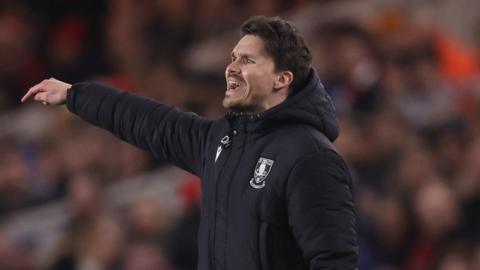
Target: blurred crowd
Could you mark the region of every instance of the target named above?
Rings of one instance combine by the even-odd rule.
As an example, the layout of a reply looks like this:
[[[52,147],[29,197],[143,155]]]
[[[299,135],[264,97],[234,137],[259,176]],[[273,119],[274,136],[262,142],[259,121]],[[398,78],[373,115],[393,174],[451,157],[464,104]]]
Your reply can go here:
[[[165,161],[153,159],[150,155],[118,140],[108,133],[84,123],[63,108],[19,103],[20,98],[30,87],[43,79],[52,77],[72,83],[87,80],[94,80],[132,91],[207,117],[219,117],[224,113],[221,103],[225,87],[223,75],[230,51],[239,37],[238,26],[253,14],[279,15],[296,23],[305,36],[314,56],[314,65],[336,106],[341,132],[336,145],[349,163],[355,182],[355,194],[359,219],[360,269],[451,270],[480,269],[480,20],[457,32],[445,23],[435,7],[447,1],[373,1],[253,0],[247,1],[197,0],[74,0],[66,1],[2,0],[0,8],[0,270],[52,269],[105,270],[113,269],[134,270],[183,270],[196,269],[196,230],[199,220],[198,202],[201,196],[197,178],[186,174],[177,194],[183,205],[181,213],[173,213],[152,200],[136,200],[122,209],[106,210],[103,190],[136,176],[148,174],[166,165]],[[61,230],[54,251],[47,257],[38,257],[38,244],[26,235],[20,239],[11,238],[7,229],[10,217],[60,200],[68,201],[70,216],[67,225]],[[479,1],[473,0],[471,6],[480,5]]]

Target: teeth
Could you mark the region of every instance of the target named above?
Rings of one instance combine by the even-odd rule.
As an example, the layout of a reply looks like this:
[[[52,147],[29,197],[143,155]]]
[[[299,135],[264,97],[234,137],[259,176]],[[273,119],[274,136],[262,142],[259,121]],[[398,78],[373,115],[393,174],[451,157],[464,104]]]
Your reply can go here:
[[[228,80],[228,85],[229,89],[234,89],[238,87],[239,85],[240,84],[236,81],[232,80]]]

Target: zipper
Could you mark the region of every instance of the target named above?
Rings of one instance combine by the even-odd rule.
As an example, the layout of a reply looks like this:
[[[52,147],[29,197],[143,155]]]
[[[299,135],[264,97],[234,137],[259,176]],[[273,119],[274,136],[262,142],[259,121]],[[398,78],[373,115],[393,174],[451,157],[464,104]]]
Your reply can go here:
[[[216,233],[217,203],[217,199],[219,179],[222,175],[225,167],[224,165],[227,163],[230,156],[231,151],[227,151],[225,159],[223,162],[219,172],[216,176],[215,181],[216,181],[215,186],[215,195],[214,193],[215,198],[213,210],[213,229],[209,228],[209,238],[208,236],[209,244],[210,266],[214,269],[216,269],[215,256],[215,243]],[[220,145],[217,151],[217,158],[220,158],[220,154],[228,149],[232,145],[233,141],[229,135],[225,135],[220,141]],[[213,237],[211,236],[213,232]],[[216,159],[215,162],[216,164]]]
[[[236,175],[236,172],[242,160],[245,150],[245,145],[248,138],[248,133],[245,133],[245,135],[243,139],[242,149],[237,162],[230,176],[230,180],[227,187],[227,194],[226,199],[227,197],[227,203],[225,212],[226,212],[225,237],[225,246],[227,246],[228,240],[228,234],[229,220],[228,215],[230,204],[230,199],[231,183],[232,185],[234,175]],[[224,253],[224,256],[225,266],[227,266],[226,253],[227,248]]]

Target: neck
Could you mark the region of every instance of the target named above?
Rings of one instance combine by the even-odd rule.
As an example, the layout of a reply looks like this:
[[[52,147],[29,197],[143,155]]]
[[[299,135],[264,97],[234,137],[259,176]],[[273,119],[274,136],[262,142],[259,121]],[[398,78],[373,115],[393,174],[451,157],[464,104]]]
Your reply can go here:
[[[286,91],[281,90],[275,92],[266,100],[262,103],[257,106],[243,109],[242,112],[247,113],[260,113],[268,110],[282,103],[286,100],[288,95]]]
[[[261,111],[260,112],[268,110],[282,103],[286,100],[287,96],[285,95],[275,95],[265,103]]]

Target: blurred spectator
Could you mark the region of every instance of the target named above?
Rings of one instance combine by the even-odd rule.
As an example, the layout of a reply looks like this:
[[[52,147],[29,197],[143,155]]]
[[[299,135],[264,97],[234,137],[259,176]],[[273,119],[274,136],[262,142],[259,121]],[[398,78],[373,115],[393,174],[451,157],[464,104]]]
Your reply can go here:
[[[121,270],[172,270],[164,256],[162,251],[159,247],[154,244],[147,242],[139,242],[131,245],[127,250],[125,256],[124,262]]]
[[[81,173],[70,180],[68,188],[68,201],[71,214],[71,219],[65,231],[64,240],[58,251],[58,258],[53,264],[52,269],[76,269],[80,263],[80,256],[88,250],[89,241],[92,241],[92,237],[96,226],[101,223],[102,215],[102,205],[99,192],[94,181],[93,175],[89,173]]]
[[[198,257],[197,250],[197,237],[198,227],[200,224],[200,204],[201,200],[200,185],[200,179],[194,175],[187,174],[179,191],[183,203],[184,211],[182,216],[175,225],[171,231],[167,244],[169,260],[177,270],[193,270],[197,268]]]
[[[164,210],[160,209],[156,203],[150,200],[144,199],[146,200],[140,200],[133,203],[127,213],[126,222],[127,227],[129,230],[129,236],[131,241],[138,241],[147,240],[160,246],[164,243],[166,233],[170,226],[168,217]]]
[[[415,199],[414,204],[414,210],[419,227],[418,235],[413,244],[406,262],[407,269],[432,269],[441,258],[442,248],[448,244],[448,238],[453,230],[459,226],[460,220],[460,211],[457,199],[450,189],[443,184],[436,182],[432,182],[421,189]]]
[[[0,269],[13,270],[31,270],[40,269],[35,264],[33,253],[33,247],[28,243],[23,243],[20,241],[15,241],[7,236],[3,229],[4,228],[0,228]]]
[[[23,167],[23,164],[20,152],[14,139],[9,139],[0,141],[1,148],[0,157],[0,213],[4,214],[7,212],[25,207],[30,203],[29,190],[30,187],[25,179],[27,178],[26,171]]]
[[[86,25],[82,18],[72,16],[59,21],[51,33],[47,46],[47,56],[49,63],[50,69],[49,73],[56,77],[63,78],[70,81],[78,81],[85,78],[86,72],[90,72],[90,66],[85,61],[87,58],[86,43]]]
[[[399,57],[404,59],[397,64],[403,85],[395,95],[395,101],[396,105],[407,121],[414,127],[418,129],[423,129],[442,124],[455,117],[458,113],[456,107],[456,101],[452,91],[439,76],[437,58],[432,53],[428,47],[426,51],[415,51],[420,55],[416,56],[408,55],[412,52],[408,52],[404,55]]]
[[[31,84],[42,79],[46,76],[45,71],[46,67],[45,63],[41,62],[38,55],[35,54],[36,51],[34,38],[36,34],[32,19],[27,13],[29,13],[24,4],[14,1],[3,1],[0,5],[0,110],[7,108],[11,108],[19,103],[18,101],[24,91],[29,88]]]

